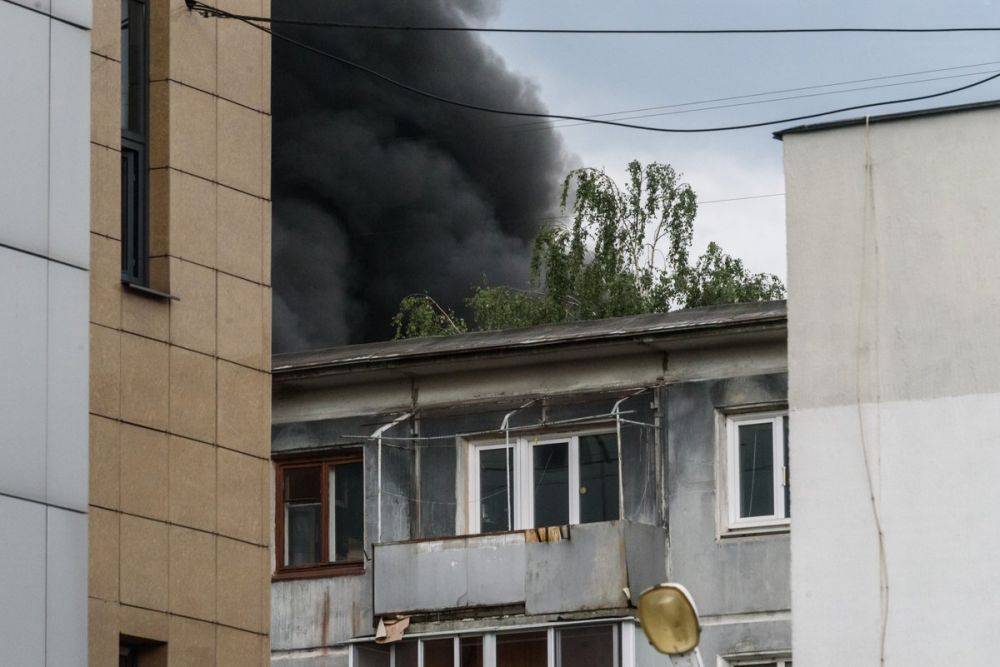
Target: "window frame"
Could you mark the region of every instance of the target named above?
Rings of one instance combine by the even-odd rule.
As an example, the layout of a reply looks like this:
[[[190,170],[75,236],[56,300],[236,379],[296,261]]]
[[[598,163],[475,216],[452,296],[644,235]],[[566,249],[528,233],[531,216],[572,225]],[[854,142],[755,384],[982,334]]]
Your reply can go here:
[[[124,284],[146,288],[150,287],[149,256],[149,175],[150,99],[149,80],[150,76],[151,4],[148,0],[121,0],[123,4],[138,3],[144,7],[140,67],[142,84],[139,88],[142,126],[138,131],[126,127],[125,122],[121,123],[121,280]],[[137,182],[134,190],[126,185],[133,176]],[[130,266],[130,262],[134,257],[135,267]],[[133,58],[128,60],[131,67]],[[122,91],[124,97],[128,91]]]
[[[613,667],[635,666],[634,653],[627,645],[631,643],[634,648],[636,626],[627,620],[613,619],[600,619],[552,624],[513,626],[499,630],[457,632],[453,634],[428,634],[403,639],[415,643],[418,665],[424,664],[424,646],[426,642],[448,640],[452,642],[454,667],[460,664],[461,640],[468,637],[478,637],[482,639],[483,667],[495,666],[497,662],[497,639],[502,636],[546,632],[546,667],[565,667],[561,654],[561,631],[583,627],[605,627],[611,628]],[[351,667],[358,667],[360,662],[358,654],[361,642],[350,644],[348,663]],[[390,667],[399,667],[396,653],[400,642],[384,645],[389,647],[388,655]]]
[[[364,454],[361,448],[320,456],[277,458],[273,461],[275,477],[274,531],[274,546],[275,569],[271,580],[278,580],[357,575],[363,574],[365,570],[365,559],[346,561],[326,561],[314,564],[290,566],[285,564],[287,548],[285,529],[285,518],[284,483],[286,470],[320,466],[321,549],[324,558],[329,558],[330,542],[333,527],[330,509],[329,478],[334,468],[339,465],[361,463],[364,472]],[[362,471],[363,488],[361,503],[365,507],[364,475]],[[363,540],[367,545],[367,530]],[[363,524],[365,523],[363,508]]]
[[[725,415],[725,501],[723,505],[726,530],[731,533],[744,533],[764,529],[788,529],[791,521],[785,501],[785,491],[789,478],[789,471],[785,464],[785,419],[788,415],[787,409],[752,411]],[[740,508],[739,426],[772,423],[772,475],[774,511],[770,516],[740,517]]]
[[[511,512],[513,518],[510,529],[496,532],[510,532],[534,528],[534,481],[533,448],[537,446],[566,443],[568,447],[567,457],[568,473],[568,525],[578,525],[580,521],[580,499],[579,438],[597,434],[617,437],[613,424],[578,431],[511,436],[509,447],[513,449],[513,494]],[[503,440],[492,439],[479,441],[467,441],[467,482],[466,525],[468,534],[482,534],[480,520],[480,451],[504,449],[509,445]]]

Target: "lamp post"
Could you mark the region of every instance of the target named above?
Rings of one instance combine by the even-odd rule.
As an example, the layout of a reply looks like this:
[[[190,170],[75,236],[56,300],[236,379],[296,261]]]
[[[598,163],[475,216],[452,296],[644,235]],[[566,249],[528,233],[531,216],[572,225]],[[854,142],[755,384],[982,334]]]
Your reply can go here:
[[[640,624],[651,645],[659,652],[670,656],[671,664],[675,667],[703,667],[698,645],[701,629],[693,599],[688,591],[680,584],[662,583],[648,589],[641,594],[638,603],[638,613]]]

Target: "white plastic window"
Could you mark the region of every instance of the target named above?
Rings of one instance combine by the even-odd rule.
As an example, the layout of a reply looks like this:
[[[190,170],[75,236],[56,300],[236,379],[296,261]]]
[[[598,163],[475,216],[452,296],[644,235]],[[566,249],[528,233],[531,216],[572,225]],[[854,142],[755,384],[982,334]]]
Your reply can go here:
[[[784,411],[730,416],[727,420],[726,487],[726,512],[729,530],[788,525],[790,517],[790,506],[787,434],[788,418]]]

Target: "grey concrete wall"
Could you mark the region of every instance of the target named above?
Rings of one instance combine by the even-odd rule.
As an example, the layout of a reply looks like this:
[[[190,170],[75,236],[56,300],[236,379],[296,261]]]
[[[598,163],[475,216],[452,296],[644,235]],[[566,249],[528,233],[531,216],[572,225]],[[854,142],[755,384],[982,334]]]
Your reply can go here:
[[[721,536],[718,521],[719,448],[721,444],[717,417],[720,411],[756,404],[780,404],[787,400],[787,377],[785,373],[674,384],[664,389],[667,471],[667,495],[669,542],[669,579],[684,584],[692,593],[702,616],[722,617],[752,613],[788,612],[790,605],[789,567],[790,561],[789,535],[785,533],[748,536]],[[712,649],[704,651],[706,658],[716,659]],[[719,646],[724,652],[736,649],[723,643]],[[791,449],[791,463],[793,467],[795,449]],[[783,624],[788,634],[788,621]]]
[[[634,594],[669,577],[690,587],[704,613],[725,615],[788,609],[787,535],[718,542],[715,535],[714,495],[715,407],[785,399],[785,375],[769,374],[745,378],[686,382],[667,389],[649,390],[626,400],[621,407],[628,420],[652,426],[623,423],[622,436],[626,522],[573,527],[575,539],[567,543],[526,545],[523,599],[529,613],[545,614],[566,609],[624,608],[623,586],[629,586]],[[383,542],[420,538],[446,538],[464,532],[464,463],[461,438],[447,437],[415,442],[384,441],[383,460]],[[272,589],[272,646],[282,660],[330,660],[330,655],[318,656],[301,651],[372,634],[372,567],[363,576],[275,583]],[[496,430],[507,412],[524,404],[529,397],[503,394],[488,404],[462,404],[420,410],[419,417],[396,426],[389,435],[403,435],[411,430],[423,437]],[[353,443],[345,434],[367,434],[399,413],[375,415],[350,415],[276,424],[273,430],[275,453]],[[511,427],[548,423],[607,413],[622,394],[590,392],[551,400],[518,411],[511,420]],[[369,543],[375,540],[377,504],[374,443],[364,444],[366,459],[366,527]],[[392,574],[425,591],[435,585],[402,552]],[[621,531],[609,552],[583,548],[590,533],[608,528]],[[433,589],[445,597],[441,605],[469,605],[469,593],[440,586]],[[716,378],[722,371],[718,355],[709,355],[703,373]],[[699,377],[697,354],[686,351],[684,372]],[[672,572],[667,573],[667,518],[672,528],[670,541]],[[769,348],[759,364],[769,369],[776,364]],[[599,591],[586,599],[574,599],[571,593]],[[428,546],[404,545],[403,549],[440,547],[433,541]],[[768,571],[766,577],[747,577],[747,572]],[[495,605],[506,601],[480,593]],[[575,425],[553,426],[566,433]],[[669,485],[664,480],[668,467],[672,472]],[[668,495],[675,508],[667,514]],[[614,429],[613,418],[602,422]],[[527,567],[535,550],[534,567]]]
[[[706,667],[716,667],[719,657],[746,660],[749,656],[786,657],[790,655],[791,639],[791,624],[787,613],[780,620],[722,623],[713,623],[702,628],[700,650]]]
[[[789,367],[792,434],[806,443],[795,454],[792,500],[797,527],[792,536],[792,580],[795,659],[806,664],[963,664],[994,664],[1000,651],[995,596],[1000,580],[995,561],[1000,539],[992,509],[1000,505],[997,417],[1000,412],[1000,223],[1000,108],[994,107],[787,135],[784,142],[789,266]],[[880,556],[879,523],[884,537]]]
[[[349,667],[349,648],[343,647],[341,648],[330,648],[323,650],[294,651],[284,652],[272,652],[271,659],[271,667]]]

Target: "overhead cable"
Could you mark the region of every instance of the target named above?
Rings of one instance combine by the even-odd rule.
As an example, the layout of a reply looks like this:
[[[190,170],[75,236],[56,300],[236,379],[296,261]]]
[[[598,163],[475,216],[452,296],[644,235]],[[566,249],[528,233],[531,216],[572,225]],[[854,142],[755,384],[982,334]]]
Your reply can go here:
[[[756,98],[771,95],[799,92],[893,79],[926,74],[930,74],[997,65],[1000,65],[1000,61],[989,61],[979,63],[953,66],[871,77],[821,84],[773,90],[740,95],[690,101],[686,102],[627,109],[596,114],[588,114],[587,118],[597,118],[677,108],[696,105]],[[514,128],[538,125],[548,126],[547,121],[528,121],[523,123],[515,123],[508,126]]]
[[[870,90],[918,84],[937,81],[971,77],[996,73],[1000,70],[989,70],[987,71],[971,72],[897,82],[818,92],[774,98],[731,103],[688,109],[683,109],[619,117],[615,119],[620,121],[656,117],[687,114],[713,110],[750,106],[785,101],[842,94]],[[550,127],[562,128],[567,127],[576,127],[588,124],[584,122],[570,122],[551,125],[547,120],[534,123],[535,127],[526,128],[522,131],[534,131]],[[689,106],[679,104],[676,106]]]
[[[197,2],[191,2],[189,6],[209,17],[237,19],[275,38],[369,75],[393,86],[422,97],[460,108],[492,114],[530,118],[577,121],[652,132],[682,134],[705,133],[748,129],[808,120],[840,113],[897,104],[926,100],[953,94],[982,85],[1000,77],[999,72],[965,85],[929,94],[855,105],[814,113],[764,121],[724,126],[693,128],[669,128],[637,124],[565,114],[519,111],[486,106],[444,97],[402,82],[368,67],[273,31],[246,18]]]
[[[300,19],[289,19],[228,13],[201,2],[188,2],[190,9],[221,18],[255,21],[261,23],[354,30],[408,32],[501,33],[566,35],[721,35],[744,34],[801,34],[824,33],[952,33],[999,32],[1000,27],[985,26],[911,27],[833,27],[751,28],[709,28],[705,29],[663,28],[634,29],[626,28],[533,28],[466,26],[427,26],[362,23]]]

